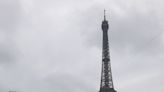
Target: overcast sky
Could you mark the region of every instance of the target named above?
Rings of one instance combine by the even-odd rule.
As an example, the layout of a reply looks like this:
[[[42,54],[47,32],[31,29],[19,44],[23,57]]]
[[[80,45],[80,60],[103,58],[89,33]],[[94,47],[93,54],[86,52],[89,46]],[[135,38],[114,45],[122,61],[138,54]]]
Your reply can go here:
[[[164,31],[164,11],[163,0],[0,0],[0,92],[16,91],[19,92],[99,92],[100,83],[102,42],[102,38],[101,23],[103,19],[103,10],[106,9],[107,17],[110,26],[109,31],[109,40],[114,86],[117,92],[164,92]]]

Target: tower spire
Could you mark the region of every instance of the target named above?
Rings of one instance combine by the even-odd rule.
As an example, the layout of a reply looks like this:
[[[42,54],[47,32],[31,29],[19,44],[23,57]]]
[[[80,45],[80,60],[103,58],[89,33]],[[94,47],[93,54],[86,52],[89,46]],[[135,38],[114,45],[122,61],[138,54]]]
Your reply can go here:
[[[106,10],[104,8],[104,20],[106,20]]]

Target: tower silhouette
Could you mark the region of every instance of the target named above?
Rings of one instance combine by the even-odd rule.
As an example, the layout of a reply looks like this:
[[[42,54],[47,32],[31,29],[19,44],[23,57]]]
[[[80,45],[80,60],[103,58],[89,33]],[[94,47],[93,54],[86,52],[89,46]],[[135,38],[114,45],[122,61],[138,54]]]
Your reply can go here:
[[[102,55],[102,65],[101,78],[100,91],[98,92],[116,92],[114,89],[113,81],[112,76],[111,66],[110,59],[109,47],[108,40],[108,29],[109,27],[107,19],[106,21],[105,9],[104,12],[104,20],[102,21],[102,25],[101,25],[103,33],[103,40]]]

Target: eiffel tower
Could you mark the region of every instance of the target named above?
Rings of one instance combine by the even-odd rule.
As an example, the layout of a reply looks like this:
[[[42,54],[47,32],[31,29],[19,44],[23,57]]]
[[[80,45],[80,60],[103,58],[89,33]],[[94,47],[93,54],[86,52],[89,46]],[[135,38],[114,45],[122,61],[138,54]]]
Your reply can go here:
[[[106,21],[105,9],[104,11],[104,20],[102,21],[102,25],[101,25],[103,33],[103,40],[102,55],[102,66],[101,77],[101,81],[100,88],[99,92],[116,92],[114,89],[113,81],[112,76],[111,65],[110,61],[111,63],[109,51],[108,36],[108,29],[109,27],[107,19]]]

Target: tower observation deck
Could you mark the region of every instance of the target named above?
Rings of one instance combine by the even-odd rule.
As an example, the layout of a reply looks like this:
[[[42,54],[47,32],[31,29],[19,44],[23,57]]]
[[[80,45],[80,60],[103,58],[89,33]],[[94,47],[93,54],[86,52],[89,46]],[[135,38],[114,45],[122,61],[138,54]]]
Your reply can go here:
[[[104,20],[102,22],[102,26],[101,24],[103,35],[103,39],[102,54],[102,64],[101,77],[101,81],[100,88],[99,92],[116,92],[114,89],[113,81],[112,76],[111,65],[109,49],[108,38],[108,29],[109,27],[107,19],[106,21],[105,9],[104,12]]]

